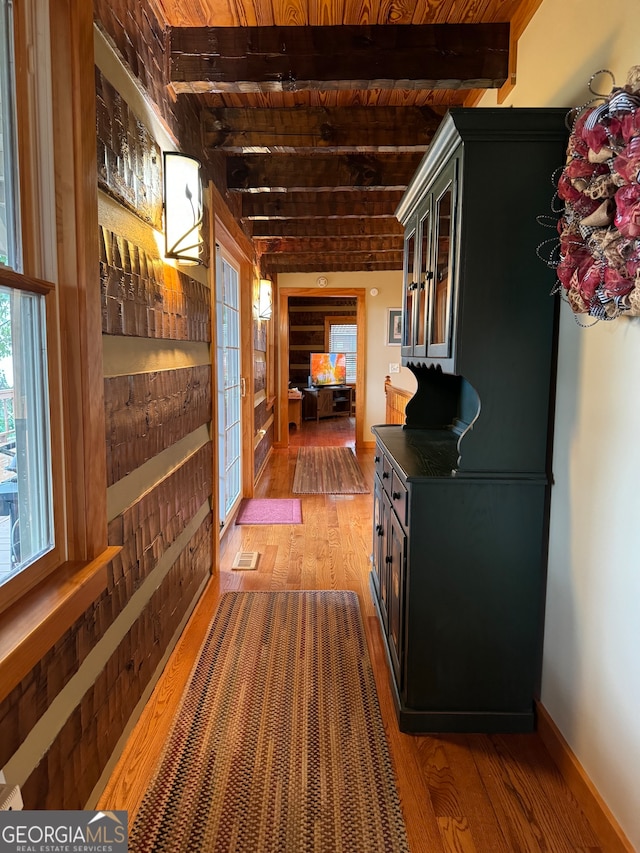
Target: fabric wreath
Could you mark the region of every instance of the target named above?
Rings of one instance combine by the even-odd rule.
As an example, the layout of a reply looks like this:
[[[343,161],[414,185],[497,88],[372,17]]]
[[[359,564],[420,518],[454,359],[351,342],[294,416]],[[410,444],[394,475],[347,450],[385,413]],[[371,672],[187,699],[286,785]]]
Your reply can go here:
[[[637,183],[640,171],[640,134],[631,138],[625,147],[613,161],[612,166],[612,171],[614,175],[619,177],[623,183]]]
[[[625,87],[614,87],[609,96],[596,106],[586,107],[576,118],[568,141],[566,162],[557,184],[557,195],[564,203],[564,211],[557,224],[560,245],[559,258],[554,264],[559,282],[573,311],[577,314],[587,313],[599,319],[614,319],[624,313],[640,315],[640,65],[630,68]]]
[[[623,236],[634,239],[640,237],[640,184],[636,183],[626,185],[618,190],[615,195],[615,199],[617,211],[614,218],[614,225]]]

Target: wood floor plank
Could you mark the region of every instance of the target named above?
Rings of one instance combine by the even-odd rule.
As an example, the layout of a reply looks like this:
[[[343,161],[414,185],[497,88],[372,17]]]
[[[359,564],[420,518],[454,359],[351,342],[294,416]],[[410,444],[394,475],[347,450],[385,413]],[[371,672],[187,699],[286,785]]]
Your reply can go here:
[[[438,819],[443,818],[461,819],[463,814],[459,799],[454,773],[446,751],[444,742],[437,737],[422,737],[417,740],[417,747],[423,776],[428,789],[434,811]]]
[[[531,853],[537,851],[559,853],[575,853],[568,839],[561,820],[533,777],[528,773],[526,765],[514,760],[492,736],[473,735],[472,739],[474,750],[474,758],[503,830],[514,852]],[[553,845],[549,846],[548,839],[553,839]]]
[[[469,738],[463,734],[449,734],[440,736],[444,744],[451,767],[454,768],[456,784],[461,813],[467,817],[471,833],[478,851],[491,851],[491,853],[513,853],[513,849],[504,836],[491,799],[479,774],[473,755],[474,750]]]
[[[438,823],[443,840],[443,844],[447,853],[479,853],[474,843],[466,818],[442,817],[438,817]]]
[[[407,826],[407,833],[412,853],[445,853],[437,821],[422,774],[413,736],[401,733],[395,723],[395,713],[387,667],[387,662],[379,625],[370,594],[360,602],[369,612],[365,626],[380,705],[395,771],[399,793]]]
[[[553,761],[546,750],[540,750],[538,736],[534,734],[528,735],[521,734],[507,737],[497,735],[493,737],[494,743],[500,744],[501,753],[508,752],[514,761],[526,769],[528,775],[532,776],[546,797],[548,803],[552,802],[573,849],[587,849],[598,846],[598,839],[571,792],[568,788]]]

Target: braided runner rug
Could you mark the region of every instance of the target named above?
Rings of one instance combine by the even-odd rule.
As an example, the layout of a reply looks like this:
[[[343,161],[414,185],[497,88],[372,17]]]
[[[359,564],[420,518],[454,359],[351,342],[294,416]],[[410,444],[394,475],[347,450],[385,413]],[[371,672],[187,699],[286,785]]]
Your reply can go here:
[[[250,853],[334,853],[405,853],[409,851],[356,594],[348,591],[317,591],[309,592],[236,592],[223,595],[209,632],[193,670],[157,770],[131,829],[130,851],[153,853],[191,851]]]

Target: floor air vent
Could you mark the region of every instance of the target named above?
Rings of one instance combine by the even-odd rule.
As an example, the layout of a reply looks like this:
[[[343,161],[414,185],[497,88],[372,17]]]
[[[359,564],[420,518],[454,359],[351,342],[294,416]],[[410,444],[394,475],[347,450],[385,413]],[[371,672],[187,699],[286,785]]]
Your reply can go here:
[[[13,786],[6,784],[0,784],[0,811],[6,811],[13,810],[18,811],[23,809],[23,803],[19,786]]]
[[[259,552],[245,551],[239,551],[236,555],[231,568],[238,570],[256,570],[259,557]]]

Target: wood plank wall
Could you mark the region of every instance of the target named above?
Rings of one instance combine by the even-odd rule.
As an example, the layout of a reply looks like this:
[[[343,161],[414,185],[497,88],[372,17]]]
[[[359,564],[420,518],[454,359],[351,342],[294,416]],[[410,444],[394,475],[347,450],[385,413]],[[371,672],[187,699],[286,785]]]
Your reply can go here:
[[[26,809],[80,809],[94,805],[113,753],[133,713],[154,680],[212,571],[212,416],[211,309],[206,270],[187,275],[161,262],[154,231],[160,217],[161,156],[156,130],[146,124],[131,106],[140,92],[132,79],[129,91],[115,91],[102,67],[96,71],[100,231],[96,240],[95,286],[101,288],[102,303],[106,431],[105,445],[108,473],[107,505],[110,544],[123,547],[108,567],[108,589],[0,705],[0,768],[19,763],[23,798]],[[117,49],[111,59],[117,64],[123,58],[157,102],[158,110],[186,150],[199,156],[199,124],[189,120],[189,107],[169,103],[162,82],[164,36],[147,1],[132,3],[95,0],[95,13]],[[217,166],[206,161],[210,177]],[[186,127],[184,146],[179,134]]]
[[[165,70],[170,60],[168,53],[168,32],[156,17],[152,1],[144,0],[94,0],[94,16],[97,26],[104,31],[112,42],[118,54],[156,106],[161,116],[180,143],[181,150],[198,157],[203,162],[205,173],[205,183],[211,179],[223,193],[226,188],[226,163],[224,155],[203,149],[200,128],[200,121],[194,102],[188,98],[170,99],[165,82]],[[235,205],[234,215],[240,216],[241,199],[227,198],[227,205]]]

